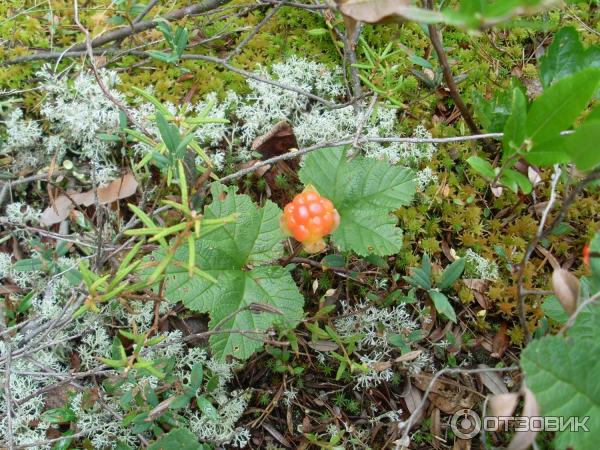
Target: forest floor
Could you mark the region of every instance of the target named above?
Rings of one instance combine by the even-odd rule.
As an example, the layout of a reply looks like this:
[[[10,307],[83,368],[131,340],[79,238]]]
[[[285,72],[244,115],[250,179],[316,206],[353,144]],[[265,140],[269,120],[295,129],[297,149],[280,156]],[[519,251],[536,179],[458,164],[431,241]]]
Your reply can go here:
[[[593,3],[572,4],[474,33],[439,25],[457,89],[474,118],[476,133],[456,105],[425,26],[414,22],[364,24],[353,45],[346,37],[343,16],[326,8],[275,1],[187,2],[81,1],[77,13],[71,0],[33,1],[5,0],[0,6],[0,262],[2,384],[0,448],[229,448],[280,449],[494,448],[508,445],[515,432],[498,431],[467,437],[457,435],[450,422],[463,409],[482,414],[489,396],[519,392],[523,379],[519,357],[528,340],[557,331],[567,318],[549,283],[554,269],[561,266],[579,277],[588,273],[580,255],[600,227],[598,190],[585,191],[575,198],[563,220],[525,256],[553,197],[567,194],[553,183],[553,171],[522,162],[520,169],[534,186],[529,194],[494,187],[466,162],[475,154],[500,167],[499,139],[460,139],[474,134],[501,132],[511,109],[507,88],[521,83],[530,99],[541,94],[538,63],[560,28],[574,27],[584,47],[599,43],[600,15]],[[343,144],[354,153],[350,162],[385,161],[390,170],[406,166],[414,176],[411,195],[392,208],[392,230],[381,247],[361,244],[357,236],[337,237],[318,253],[309,253],[292,238],[277,242],[280,210],[309,184],[328,184],[309,170],[324,163],[293,156],[295,151],[313,155]],[[174,231],[142,242],[163,230],[194,221],[194,212],[177,207],[189,200],[192,209],[212,219],[241,220],[227,244],[196,239],[188,227],[182,244]],[[188,135],[199,144],[175,151],[164,136],[178,129],[175,146]],[[188,237],[201,263],[188,273]],[[165,278],[140,285],[163,260]],[[94,38],[125,29],[122,38],[98,44]],[[537,448],[553,448],[552,433],[540,433]],[[521,318],[519,282],[529,295]],[[213,275],[224,290],[212,292],[205,284]],[[365,228],[378,228],[377,217],[364,215]],[[360,182],[351,176],[334,187]],[[377,141],[381,137],[401,138],[394,143]],[[130,232],[144,225],[154,233]],[[452,311],[438,305],[438,293]],[[214,244],[224,252],[211,257]]]

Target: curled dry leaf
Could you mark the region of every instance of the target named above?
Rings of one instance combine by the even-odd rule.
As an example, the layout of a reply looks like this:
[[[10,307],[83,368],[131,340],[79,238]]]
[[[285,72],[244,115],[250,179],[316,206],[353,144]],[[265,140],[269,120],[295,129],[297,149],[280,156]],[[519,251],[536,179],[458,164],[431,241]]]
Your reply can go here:
[[[505,393],[491,396],[489,400],[489,407],[491,416],[500,417],[509,417],[513,414],[518,402],[519,398],[519,393]]]
[[[529,179],[533,186],[534,187],[541,183],[542,179],[539,173],[534,167],[530,166],[529,166],[527,170],[527,174]]]
[[[492,341],[492,351],[491,356],[497,358],[501,358],[508,347],[509,339],[507,335],[507,327],[508,327],[506,322],[502,322],[501,326],[499,328]]]
[[[508,389],[507,389],[505,384],[501,377],[496,372],[488,371],[477,373],[481,381],[493,394],[498,395],[508,393]],[[481,364],[477,366],[480,369],[490,368],[484,364]]]
[[[579,281],[575,276],[565,269],[560,268],[553,271],[552,282],[553,289],[562,306],[569,315],[572,315],[575,311],[577,307],[577,303],[579,292]]]
[[[326,340],[317,340],[319,341],[312,342],[308,342],[307,345],[313,349],[317,351],[322,352],[336,351],[339,347],[335,342]]]
[[[409,387],[405,396],[404,397],[407,409],[411,414],[415,413],[419,407],[421,403],[422,399],[422,395],[421,391],[411,384],[409,384]],[[426,400],[423,406],[416,414],[416,416],[413,422],[413,426],[420,424],[424,417],[427,408],[430,401]]]
[[[289,448],[293,447],[292,446],[288,440],[278,431],[271,425],[267,423],[263,423],[262,426],[268,433],[276,439],[279,443],[285,447]]]
[[[414,350],[416,351],[411,351],[393,360],[394,363],[398,363],[411,361],[417,358],[422,352],[422,350]],[[383,361],[375,363],[370,367],[375,371],[379,372],[391,368],[393,364],[391,361]]]
[[[502,196],[503,190],[504,189],[500,186],[494,186],[491,188],[491,192],[492,192],[494,196],[498,198]]]
[[[287,153],[292,149],[298,149],[298,144],[291,125],[286,121],[280,121],[267,133],[254,139],[251,146],[252,150],[260,153],[263,157],[263,159],[267,159]]]
[[[528,431],[517,432],[514,436],[506,450],[525,450],[529,448],[535,440],[538,431],[533,431]],[[539,407],[534,395],[526,386],[523,386],[524,404],[523,410],[520,416],[529,417],[535,417],[540,415]]]
[[[540,245],[538,245],[537,247],[536,245],[536,250],[542,254],[548,261],[554,270],[560,269],[561,268],[560,264],[556,258],[552,254],[552,253],[547,250]]]
[[[433,22],[440,21],[442,17],[440,13],[421,9],[411,6],[411,0],[347,0],[343,1],[338,1],[339,10],[346,16],[348,16],[357,21],[361,21],[371,23],[376,23],[391,19],[398,20],[412,20],[420,22]]]
[[[61,195],[55,199],[54,203],[45,210],[42,214],[40,222],[41,226],[49,226],[64,221],[76,205],[90,206],[96,203],[96,194],[93,189],[82,193],[74,193],[67,195]],[[129,197],[136,192],[138,184],[133,174],[129,172],[122,177],[113,181],[107,185],[97,189],[97,196],[98,204],[102,205],[112,203],[118,200]]]

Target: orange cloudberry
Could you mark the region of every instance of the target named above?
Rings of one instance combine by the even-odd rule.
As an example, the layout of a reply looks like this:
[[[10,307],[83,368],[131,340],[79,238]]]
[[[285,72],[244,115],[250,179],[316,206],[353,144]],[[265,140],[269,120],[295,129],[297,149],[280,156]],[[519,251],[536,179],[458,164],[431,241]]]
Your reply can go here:
[[[339,215],[332,202],[326,198],[321,196],[313,186],[309,185],[289,203],[285,206],[283,214],[280,219],[281,226],[285,233],[292,236],[304,245],[304,249],[308,252],[313,253],[321,251],[325,248],[325,243],[323,237],[333,232],[338,227],[340,220]]]

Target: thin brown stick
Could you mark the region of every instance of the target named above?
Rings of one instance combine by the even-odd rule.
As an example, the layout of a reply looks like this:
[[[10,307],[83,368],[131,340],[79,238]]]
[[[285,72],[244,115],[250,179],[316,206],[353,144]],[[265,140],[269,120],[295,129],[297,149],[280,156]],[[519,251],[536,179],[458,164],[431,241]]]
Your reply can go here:
[[[214,63],[220,65],[233,72],[241,75],[247,78],[253,79],[260,82],[268,84],[303,95],[312,100],[316,101],[334,109],[341,108],[347,106],[353,102],[342,104],[338,104],[313,94],[300,88],[282,83],[278,81],[263,77],[257,74],[234,66],[229,64],[227,60],[207,55],[193,54],[188,54],[181,57],[182,60],[200,60]]]
[[[224,61],[228,62],[234,57],[238,55],[243,49],[258,33],[262,28],[280,9],[282,5],[278,5],[274,8],[270,9],[263,19],[259,22],[247,36],[237,45],[235,49],[228,54]]]
[[[99,47],[107,43],[128,37],[135,33],[155,28],[159,22],[152,20],[135,23],[133,27],[125,26],[116,29],[95,38],[90,42],[92,47]],[[206,0],[200,3],[182,8],[162,16],[168,21],[174,21],[179,20],[187,16],[192,16],[201,14],[212,10],[218,7],[230,2],[230,0]],[[70,50],[84,50],[88,47],[87,42],[76,45]]]
[[[444,79],[452,97],[456,105],[472,133],[475,134],[480,134],[479,128],[475,122],[469,110],[463,100],[460,94],[452,73],[451,69],[443,44],[440,32],[435,24],[429,24],[428,27],[430,40],[443,70]],[[427,0],[427,5],[429,9],[432,9],[432,0]]]

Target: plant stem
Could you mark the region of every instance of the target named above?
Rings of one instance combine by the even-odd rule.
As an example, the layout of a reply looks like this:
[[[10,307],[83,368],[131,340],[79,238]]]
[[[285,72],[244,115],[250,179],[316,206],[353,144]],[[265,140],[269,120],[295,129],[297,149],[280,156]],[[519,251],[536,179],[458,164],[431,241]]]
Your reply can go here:
[[[480,134],[480,131],[471,114],[459,93],[457,86],[454,80],[449,62],[443,46],[441,35],[436,25],[432,24],[428,25],[429,36],[433,47],[436,53],[441,66],[443,70],[444,79],[456,106],[457,106],[469,128],[473,134]],[[426,1],[428,9],[433,9],[432,0],[428,0]]]

